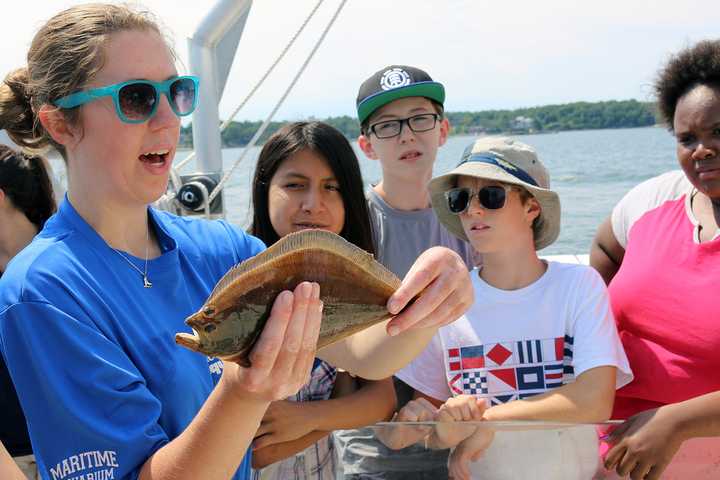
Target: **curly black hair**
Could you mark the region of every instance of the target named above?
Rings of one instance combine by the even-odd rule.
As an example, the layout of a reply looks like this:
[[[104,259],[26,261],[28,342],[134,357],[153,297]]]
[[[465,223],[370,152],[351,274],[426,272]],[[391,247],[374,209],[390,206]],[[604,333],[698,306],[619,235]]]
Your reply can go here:
[[[654,87],[658,103],[658,109],[663,121],[672,130],[675,111],[677,103],[682,96],[696,86],[701,85],[707,85],[720,88],[720,40],[704,40],[673,55],[657,77]]]

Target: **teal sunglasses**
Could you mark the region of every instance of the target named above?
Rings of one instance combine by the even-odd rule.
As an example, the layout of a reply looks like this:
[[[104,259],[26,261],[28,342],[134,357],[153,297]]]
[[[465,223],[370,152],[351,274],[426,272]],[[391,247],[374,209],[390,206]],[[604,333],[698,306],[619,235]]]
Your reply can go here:
[[[199,79],[194,76],[180,76],[161,82],[156,82],[145,80],[133,80],[98,88],[77,92],[61,98],[55,102],[56,106],[62,108],[73,108],[107,96],[112,96],[117,115],[123,122],[132,124],[143,123],[152,117],[157,111],[160,95],[165,94],[174,113],[180,117],[189,115],[194,111],[197,105]]]

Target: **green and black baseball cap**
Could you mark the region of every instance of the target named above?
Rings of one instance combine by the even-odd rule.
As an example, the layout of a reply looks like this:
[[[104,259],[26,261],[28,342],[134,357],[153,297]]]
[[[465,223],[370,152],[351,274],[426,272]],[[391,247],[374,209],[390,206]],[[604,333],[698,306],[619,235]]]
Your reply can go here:
[[[361,84],[356,101],[359,122],[362,124],[374,111],[386,104],[400,98],[409,97],[425,97],[444,105],[445,91],[442,84],[434,81],[425,71],[415,67],[400,65],[392,65],[379,70]]]

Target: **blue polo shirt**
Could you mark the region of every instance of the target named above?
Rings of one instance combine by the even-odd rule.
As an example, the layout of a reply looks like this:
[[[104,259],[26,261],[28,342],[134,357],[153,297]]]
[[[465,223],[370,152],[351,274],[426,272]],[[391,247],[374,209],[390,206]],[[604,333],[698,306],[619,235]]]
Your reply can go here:
[[[144,462],[157,450],[177,436],[190,424],[219,379],[222,363],[175,345],[175,332],[191,332],[183,320],[201,306],[218,280],[235,264],[264,250],[261,242],[224,221],[189,219],[150,209],[150,217],[161,246],[162,255],[148,262],[148,276],[153,288],[144,288],[141,276],[82,219],[67,199],[31,244],[13,259],[0,281],[0,346],[26,416],[32,443],[44,480],[79,480],[136,479]],[[250,456],[248,451],[234,479],[249,478]],[[130,260],[143,271],[145,260],[130,256]]]

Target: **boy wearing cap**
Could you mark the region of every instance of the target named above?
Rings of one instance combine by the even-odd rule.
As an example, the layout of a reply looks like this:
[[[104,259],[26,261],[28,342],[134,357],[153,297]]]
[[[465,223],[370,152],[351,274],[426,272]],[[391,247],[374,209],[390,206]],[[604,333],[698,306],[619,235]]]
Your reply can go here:
[[[471,272],[476,301],[459,320],[440,329],[424,352],[397,374],[427,401],[438,407],[437,421],[504,420],[538,420],[568,422],[599,422],[609,419],[615,390],[633,379],[615,327],[604,282],[591,267],[544,261],[535,252],[555,242],[560,230],[560,203],[557,194],[549,188],[549,175],[531,147],[508,138],[481,138],[468,147],[456,169],[429,182],[433,209],[442,223],[456,236],[470,242],[483,258],[483,266]],[[439,427],[425,440],[440,448],[455,447],[450,460],[450,472],[458,478],[527,478],[579,479],[592,477],[598,464],[597,438],[593,428],[577,427],[549,434],[540,430],[495,433],[494,440],[489,430]],[[388,444],[407,443],[408,439],[391,438]]]
[[[425,71],[411,66],[393,65],[377,71],[360,86],[356,102],[361,131],[358,144],[368,158],[380,162],[383,178],[368,191],[368,204],[376,249],[376,258],[402,279],[419,255],[430,247],[444,246],[458,253],[471,270],[477,262],[472,248],[467,242],[452,235],[438,220],[432,209],[427,185],[431,177],[438,150],[446,141],[450,126],[444,115],[445,90],[442,84],[433,80]],[[392,451],[376,440],[371,429],[335,432],[346,479],[355,478],[400,479],[447,478],[447,452],[430,452],[420,447],[411,447],[401,452]],[[396,379],[395,383],[399,407],[403,406],[411,399],[412,389]],[[417,419],[407,409],[402,419],[409,420]]]
[[[452,235],[438,221],[431,207],[427,184],[431,178],[438,150],[446,142],[450,126],[444,115],[445,90],[442,84],[434,81],[424,70],[409,66],[395,65],[379,70],[361,85],[356,102],[361,131],[357,144],[369,159],[381,162],[382,178],[369,192],[368,202],[375,235],[378,260],[402,278],[420,253],[433,246],[444,246],[458,252],[471,269],[475,263],[474,253],[469,243]]]

